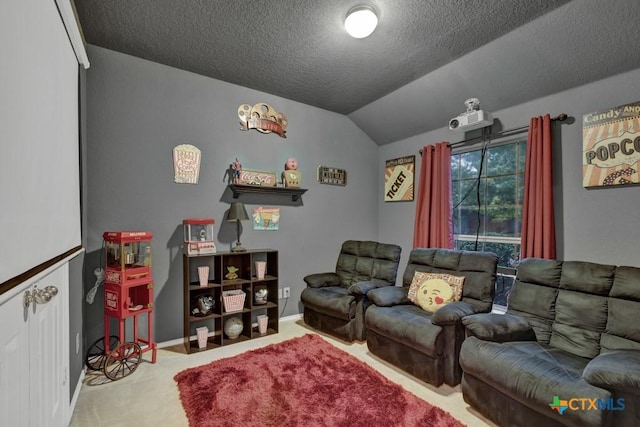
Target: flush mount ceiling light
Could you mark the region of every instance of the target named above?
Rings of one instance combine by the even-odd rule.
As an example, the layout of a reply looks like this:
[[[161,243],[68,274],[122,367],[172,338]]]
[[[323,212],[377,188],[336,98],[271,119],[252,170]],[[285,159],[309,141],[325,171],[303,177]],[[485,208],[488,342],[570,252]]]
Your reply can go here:
[[[351,9],[348,13],[344,23],[347,32],[354,38],[364,38],[370,35],[376,28],[378,20],[374,10],[370,6],[360,5]]]

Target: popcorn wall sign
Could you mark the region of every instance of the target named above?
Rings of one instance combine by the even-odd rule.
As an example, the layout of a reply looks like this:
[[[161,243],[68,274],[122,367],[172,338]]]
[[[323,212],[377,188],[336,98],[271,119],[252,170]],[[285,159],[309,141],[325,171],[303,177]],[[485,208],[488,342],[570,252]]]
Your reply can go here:
[[[613,186],[640,183],[640,102],[633,103],[583,115],[583,187],[589,187]]]
[[[184,144],[175,147],[173,150],[174,175],[174,183],[180,183],[197,184],[199,176],[201,153],[200,149],[192,145]]]

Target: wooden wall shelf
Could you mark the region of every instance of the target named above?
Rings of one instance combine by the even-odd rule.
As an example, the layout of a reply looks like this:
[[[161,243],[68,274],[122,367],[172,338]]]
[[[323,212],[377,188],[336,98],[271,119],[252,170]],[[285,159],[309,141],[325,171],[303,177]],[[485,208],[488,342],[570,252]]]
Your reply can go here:
[[[228,186],[233,194],[233,199],[238,199],[239,195],[244,193],[263,194],[269,194],[290,195],[293,202],[298,200],[301,195],[305,193],[308,189],[284,187],[273,187],[252,185],[234,184],[229,184]]]

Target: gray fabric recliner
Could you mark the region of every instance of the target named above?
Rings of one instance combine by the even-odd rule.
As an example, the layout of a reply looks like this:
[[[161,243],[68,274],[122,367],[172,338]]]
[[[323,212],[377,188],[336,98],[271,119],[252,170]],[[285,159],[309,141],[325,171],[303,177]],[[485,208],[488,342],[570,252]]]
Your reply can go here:
[[[305,323],[314,328],[331,334],[348,341],[367,339],[364,325],[364,314],[369,305],[367,294],[371,289],[395,285],[401,250],[400,246],[369,241],[360,241],[350,240],[343,243],[338,258],[335,272],[319,273],[308,275],[304,279],[308,286],[301,292],[301,301],[304,307],[303,315]]]
[[[560,261],[529,258],[521,261],[508,301],[507,314],[482,314],[465,317],[463,321],[468,335],[461,348],[460,363],[464,371],[461,388],[464,400],[480,412],[500,425],[534,426],[640,426],[640,324],[637,319],[640,312],[640,268],[608,265],[577,261]]]
[[[492,252],[471,252],[455,250],[428,248],[412,249],[402,280],[403,286],[375,289],[369,292],[368,297],[372,304],[365,313],[365,326],[367,330],[367,345],[371,352],[418,378],[439,387],[443,383],[453,386],[459,384],[462,372],[458,362],[458,355],[461,343],[465,336],[461,319],[468,314],[487,312],[491,310],[494,293],[498,257]],[[406,296],[416,270],[432,273],[444,273],[465,278],[461,300],[442,307],[432,314],[413,304]]]

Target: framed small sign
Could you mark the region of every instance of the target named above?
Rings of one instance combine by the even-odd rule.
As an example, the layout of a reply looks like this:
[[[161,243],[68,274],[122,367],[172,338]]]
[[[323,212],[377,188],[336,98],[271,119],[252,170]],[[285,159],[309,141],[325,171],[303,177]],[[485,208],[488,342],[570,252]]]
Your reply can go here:
[[[410,201],[414,201],[414,183],[415,161],[415,155],[412,155],[385,161],[385,181],[384,198],[385,202]]]
[[[347,182],[347,170],[333,167],[322,166],[318,166],[318,174],[317,179],[320,184],[337,185],[342,186],[346,186]]]
[[[276,172],[266,171],[262,171],[246,169],[242,169],[240,172],[236,184],[250,185],[265,186],[271,187],[276,186],[277,182],[277,177]]]

